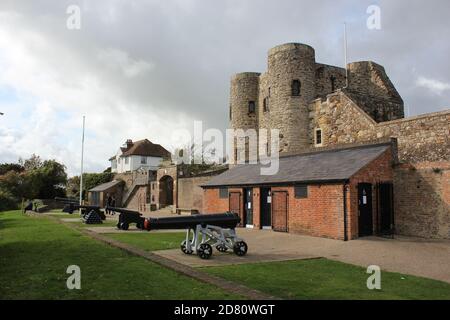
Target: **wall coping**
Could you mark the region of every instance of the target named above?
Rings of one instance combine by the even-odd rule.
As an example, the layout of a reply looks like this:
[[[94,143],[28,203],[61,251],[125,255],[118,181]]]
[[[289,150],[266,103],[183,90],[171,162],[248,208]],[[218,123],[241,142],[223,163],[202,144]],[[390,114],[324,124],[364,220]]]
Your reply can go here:
[[[377,123],[377,126],[383,126],[400,123],[404,122],[415,121],[422,119],[440,117],[444,115],[450,115],[450,108],[446,110],[440,111],[424,114],[414,116],[406,118],[383,122]]]

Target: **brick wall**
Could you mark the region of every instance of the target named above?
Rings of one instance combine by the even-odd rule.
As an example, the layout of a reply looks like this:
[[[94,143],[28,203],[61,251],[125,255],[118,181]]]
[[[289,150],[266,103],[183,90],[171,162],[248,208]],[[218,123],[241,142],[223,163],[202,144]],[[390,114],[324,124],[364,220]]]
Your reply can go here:
[[[358,237],[359,230],[358,229],[358,184],[363,183],[368,183],[372,184],[372,209],[373,231],[376,235],[378,222],[377,209],[377,192],[376,188],[378,183],[392,183],[394,178],[393,175],[393,162],[394,164],[391,148],[382,155],[372,162],[366,167],[361,170],[350,179],[349,190],[347,198],[348,200],[348,211],[347,218],[348,216],[347,224],[349,232],[349,239],[353,239]]]
[[[219,197],[219,189],[213,188],[215,189],[204,189],[203,192],[203,209],[204,213],[218,213],[225,212],[229,211],[229,200],[230,199],[226,198],[223,199]]]
[[[343,184],[330,184],[328,185],[308,185],[308,197],[304,199],[295,199],[294,187],[278,187],[272,188],[272,192],[277,191],[288,191],[288,207],[289,211],[288,220],[288,224],[289,232],[336,239],[344,239],[343,206]]]

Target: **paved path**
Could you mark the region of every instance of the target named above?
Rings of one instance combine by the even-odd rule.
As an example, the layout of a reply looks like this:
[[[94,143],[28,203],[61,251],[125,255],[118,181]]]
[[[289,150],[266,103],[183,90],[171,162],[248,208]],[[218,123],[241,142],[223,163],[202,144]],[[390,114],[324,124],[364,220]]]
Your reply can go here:
[[[322,257],[365,267],[372,265],[379,265],[382,270],[414,275],[440,280],[450,283],[450,240],[427,240],[415,238],[401,237],[394,239],[388,239],[372,237],[345,242],[343,241],[268,231],[245,229],[237,229],[238,235],[246,240],[249,246],[249,252],[247,256],[242,258],[229,254],[219,254],[216,250],[211,260],[202,260],[182,254],[179,249],[159,251],[153,253],[193,267],[255,262],[278,261]]]

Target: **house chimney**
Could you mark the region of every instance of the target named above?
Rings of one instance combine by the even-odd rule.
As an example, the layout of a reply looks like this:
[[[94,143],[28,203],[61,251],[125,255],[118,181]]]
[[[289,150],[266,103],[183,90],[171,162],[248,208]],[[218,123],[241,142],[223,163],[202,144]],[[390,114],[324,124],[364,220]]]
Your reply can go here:
[[[126,148],[127,150],[131,148],[133,145],[133,141],[131,139],[127,139],[125,145],[126,143]]]

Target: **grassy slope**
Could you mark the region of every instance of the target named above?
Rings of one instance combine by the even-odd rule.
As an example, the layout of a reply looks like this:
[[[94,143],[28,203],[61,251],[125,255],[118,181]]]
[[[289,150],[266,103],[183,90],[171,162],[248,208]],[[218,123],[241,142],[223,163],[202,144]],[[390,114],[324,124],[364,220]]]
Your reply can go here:
[[[369,275],[364,268],[343,263],[324,259],[266,263],[204,268],[203,270],[210,273],[233,281],[240,282],[249,287],[255,288],[273,295],[289,299],[450,299],[450,284],[433,280],[387,272],[382,272],[381,279],[382,290],[368,290],[366,284]]]
[[[178,274],[141,258],[130,255],[118,249],[102,244],[64,226],[44,218],[34,218],[22,215],[17,211],[0,213],[0,299],[202,299],[207,298],[214,299],[233,298],[227,293],[217,288]],[[73,264],[81,267],[81,290],[67,290],[66,285],[66,268]]]
[[[179,248],[181,243],[185,238],[185,233],[150,233],[131,233],[107,234],[108,237],[115,239],[124,243],[126,243],[138,248],[149,251],[161,250]]]

